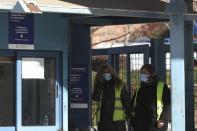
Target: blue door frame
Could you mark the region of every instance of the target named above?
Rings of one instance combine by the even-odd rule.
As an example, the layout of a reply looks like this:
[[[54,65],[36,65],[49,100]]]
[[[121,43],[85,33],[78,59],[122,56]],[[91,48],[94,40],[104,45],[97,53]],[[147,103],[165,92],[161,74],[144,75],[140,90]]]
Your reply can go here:
[[[61,104],[60,104],[62,100],[62,91],[60,91],[62,88],[62,78],[59,76],[62,76],[62,74],[60,74],[60,56],[60,52],[56,52],[42,51],[18,51],[17,54],[17,65],[16,63],[17,71],[17,89],[18,92],[16,93],[21,94],[22,92],[22,91],[18,89],[22,89],[19,87],[22,87],[21,82],[22,79],[20,74],[22,73],[20,72],[22,68],[21,63],[21,61],[22,57],[26,57],[49,58],[55,58],[56,64],[56,83],[55,88],[56,97],[55,112],[56,116],[55,123],[55,127],[52,128],[52,126],[40,127],[41,130],[46,130],[51,131],[61,129],[62,118],[61,117],[62,111]],[[22,122],[21,118],[22,114],[22,109],[20,110],[21,109],[17,110],[17,118],[19,118],[16,124],[17,124],[19,130],[20,129],[26,131],[31,131],[35,130],[34,128],[38,129],[36,128],[38,127],[30,126],[29,128],[22,126]],[[16,104],[23,105],[21,104],[22,100],[18,99]]]
[[[0,56],[7,57],[14,57],[15,56],[15,52],[10,50],[0,50]],[[5,131],[15,131],[16,129],[16,127],[14,126],[6,126],[8,127],[3,126],[1,128],[0,126],[0,130]],[[16,123],[16,110],[14,114],[15,116],[14,115],[15,120],[14,118],[14,123]],[[13,105],[14,109],[13,110],[17,109],[16,108],[16,104],[14,101],[14,107]],[[14,97],[15,99],[16,97],[15,93],[14,95],[13,93]],[[16,92],[16,90],[14,87],[14,92]],[[14,84],[16,81],[17,80],[14,80]],[[14,73],[16,74],[15,71]]]
[[[35,129],[29,129],[25,127],[23,130],[22,125],[22,111],[21,107],[22,103],[21,97],[22,93],[21,87],[22,83],[21,84],[22,76],[21,78],[22,68],[22,57],[31,57],[46,58],[44,57],[51,58],[55,58],[56,72],[56,89],[55,95],[57,99],[58,97],[58,106],[56,102],[56,107],[55,109],[56,115],[58,114],[58,116],[56,116],[55,123],[55,126],[58,125],[57,129],[54,130],[61,129],[63,125],[62,120],[62,96],[63,89],[62,88],[63,81],[62,76],[62,62],[61,57],[62,59],[62,54],[61,52],[51,51],[32,51],[24,50],[26,51],[14,50],[0,50],[0,56],[8,56],[15,57],[15,65],[16,69],[15,76],[16,77],[15,82],[15,95],[16,100],[15,107],[14,107],[16,111],[15,112],[15,126],[13,127],[3,127],[5,131],[12,131],[16,130],[21,131],[26,130],[28,131],[39,130],[39,127],[35,126]],[[51,130],[51,126],[47,126],[49,127],[40,127],[40,130],[45,130],[45,129],[49,131]],[[1,126],[0,128],[1,130]]]

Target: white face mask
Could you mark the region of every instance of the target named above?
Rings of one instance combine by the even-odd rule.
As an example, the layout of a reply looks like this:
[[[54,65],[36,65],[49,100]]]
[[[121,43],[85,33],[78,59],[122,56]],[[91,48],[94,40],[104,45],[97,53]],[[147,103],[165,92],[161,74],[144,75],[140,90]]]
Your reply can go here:
[[[149,75],[145,74],[140,74],[140,80],[143,82],[149,81],[148,80]]]
[[[109,81],[113,78],[112,77],[110,73],[104,73],[103,75],[103,79],[107,81]]]

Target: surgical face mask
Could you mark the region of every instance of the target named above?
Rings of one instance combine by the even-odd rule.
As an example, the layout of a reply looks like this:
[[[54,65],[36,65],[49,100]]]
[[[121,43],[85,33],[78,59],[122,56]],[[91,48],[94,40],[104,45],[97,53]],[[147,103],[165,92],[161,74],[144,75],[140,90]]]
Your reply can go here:
[[[107,81],[109,81],[113,78],[112,77],[110,73],[104,73],[103,75],[103,79]]]
[[[140,74],[140,80],[143,82],[149,81],[148,80],[149,75],[145,74]]]

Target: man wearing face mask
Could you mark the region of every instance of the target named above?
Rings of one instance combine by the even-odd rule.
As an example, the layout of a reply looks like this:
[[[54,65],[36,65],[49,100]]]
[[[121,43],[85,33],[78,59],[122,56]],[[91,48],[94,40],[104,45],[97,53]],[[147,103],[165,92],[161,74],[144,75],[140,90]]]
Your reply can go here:
[[[132,104],[131,102],[132,108],[132,116],[133,118],[131,122],[134,129],[134,131],[166,131],[168,126],[168,122],[170,117],[170,90],[165,83],[162,82],[158,77],[152,64],[146,64],[144,65],[143,65],[140,71],[140,75],[141,85],[139,89],[137,89],[132,98]]]
[[[131,98],[128,91],[127,91],[125,86],[122,81],[115,72],[113,68],[109,65],[107,64],[103,64],[99,69],[96,75],[94,83],[94,88],[92,96],[92,99],[98,103],[96,114],[97,123],[98,127],[98,131],[126,131],[125,120],[129,117],[131,109],[130,110],[131,107],[130,102]]]

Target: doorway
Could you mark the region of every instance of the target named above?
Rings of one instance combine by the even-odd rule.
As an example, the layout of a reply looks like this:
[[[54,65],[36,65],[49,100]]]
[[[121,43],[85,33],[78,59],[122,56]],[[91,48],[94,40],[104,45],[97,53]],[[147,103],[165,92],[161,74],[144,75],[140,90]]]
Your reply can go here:
[[[1,115],[3,121],[0,120],[0,128],[8,129],[5,131],[12,131],[16,130],[21,131],[31,131],[35,130],[39,131],[44,130],[51,131],[55,131],[60,129],[61,115],[60,100],[61,102],[61,86],[62,84],[60,76],[60,59],[59,61],[60,53],[58,52],[34,51],[15,51],[12,56],[7,56],[0,53],[0,77],[0,85],[2,86],[0,96],[0,101],[3,101],[1,107],[0,113],[5,115]]]

